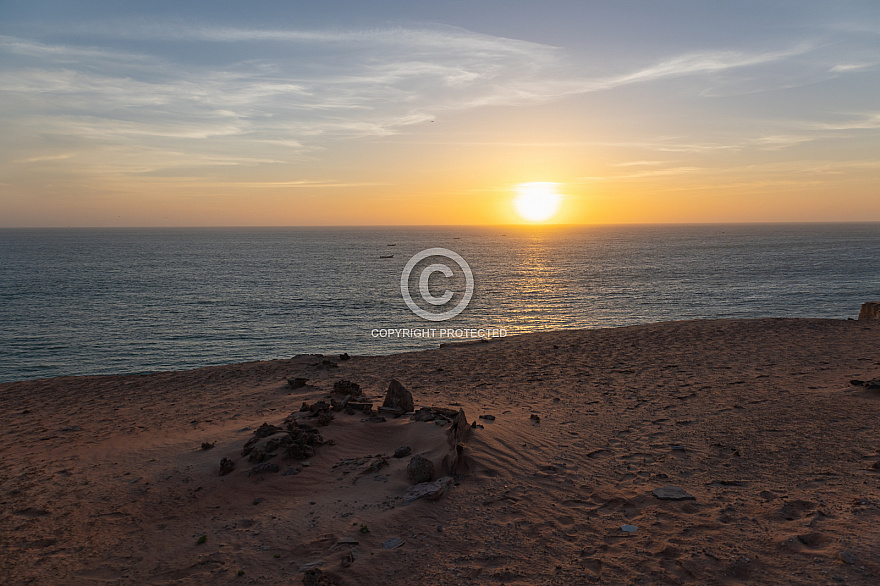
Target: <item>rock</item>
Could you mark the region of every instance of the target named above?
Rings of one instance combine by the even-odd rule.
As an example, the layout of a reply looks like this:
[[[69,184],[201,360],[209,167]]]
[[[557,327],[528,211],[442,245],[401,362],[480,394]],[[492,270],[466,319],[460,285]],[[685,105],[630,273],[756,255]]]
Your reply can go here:
[[[695,497],[676,485],[668,485],[654,489],[653,494],[655,497],[661,500],[671,500],[675,501],[688,500],[695,500]]]
[[[535,414],[531,414],[530,416],[530,420],[536,425],[540,423],[540,418],[539,416]]]
[[[480,415],[479,418],[482,419],[489,421],[493,421],[496,419],[494,415],[488,414],[484,415]]]
[[[876,378],[865,382],[864,385],[867,389],[876,390],[880,390],[880,378]]]
[[[339,367],[337,363],[327,359],[325,359],[320,362],[311,365],[315,367],[320,370],[328,370]]]
[[[407,467],[407,474],[414,484],[429,482],[434,479],[434,463],[418,454],[412,457]]]
[[[307,383],[309,379],[300,377],[291,378],[287,379],[288,384],[291,389],[298,389],[304,387]]]
[[[387,458],[383,457],[378,458],[373,460],[360,474],[370,474],[378,472],[380,469],[389,465]]]
[[[404,542],[401,538],[397,537],[393,537],[384,541],[382,545],[383,549],[395,549],[402,546]]]
[[[621,526],[621,530],[625,532],[632,533],[636,532],[638,528],[638,527],[633,525],[627,524]]]
[[[442,497],[454,484],[454,479],[450,476],[446,476],[434,481],[421,483],[410,487],[404,496],[404,505],[409,504],[417,500],[422,499],[433,501]]]
[[[336,583],[332,579],[324,575],[322,570],[319,568],[312,568],[305,571],[301,582],[306,586],[332,586]]]
[[[291,467],[287,467],[289,468],[283,472],[282,475],[285,476],[290,476],[298,474],[301,470],[300,468]]]
[[[411,446],[403,446],[396,449],[394,453],[394,458],[402,458],[407,456],[411,454]]]
[[[839,553],[839,557],[843,562],[851,565],[855,565],[857,561],[856,556],[851,552],[847,550],[844,550]]]
[[[868,319],[880,319],[880,302],[867,302],[862,304],[858,318],[859,320]]]
[[[216,442],[212,443],[207,442],[203,442],[201,445],[201,449],[204,450],[208,450],[214,448]]]
[[[401,410],[403,414],[414,410],[414,404],[412,395],[399,381],[392,379],[389,385],[383,405],[383,407]]]
[[[358,384],[348,380],[343,379],[335,382],[333,388],[334,393],[342,395],[350,395],[356,398],[360,393],[360,387]]]
[[[236,464],[231,460],[227,458],[222,458],[220,464],[219,475],[225,475],[233,471]]]
[[[251,474],[272,473],[277,473],[279,469],[278,465],[273,463],[267,462],[263,462],[252,467],[250,472]]]
[[[427,407],[421,407],[411,418],[412,420],[420,422],[427,422],[432,421],[436,418],[431,408]]]
[[[268,424],[264,422],[254,433],[254,437],[259,438],[264,438],[275,434],[283,431],[282,429],[276,426]]]
[[[339,355],[340,362],[341,361],[345,361],[350,359],[351,358],[349,354],[347,353],[343,353]]]

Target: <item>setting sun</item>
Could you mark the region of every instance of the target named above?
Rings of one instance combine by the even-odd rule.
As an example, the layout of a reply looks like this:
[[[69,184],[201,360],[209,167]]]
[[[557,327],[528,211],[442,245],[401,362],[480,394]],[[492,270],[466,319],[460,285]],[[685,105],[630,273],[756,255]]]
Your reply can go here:
[[[520,184],[516,186],[517,195],[513,202],[514,207],[518,215],[523,219],[530,222],[542,222],[550,219],[558,213],[561,203],[561,196],[556,190],[557,183],[547,182],[534,182]]]

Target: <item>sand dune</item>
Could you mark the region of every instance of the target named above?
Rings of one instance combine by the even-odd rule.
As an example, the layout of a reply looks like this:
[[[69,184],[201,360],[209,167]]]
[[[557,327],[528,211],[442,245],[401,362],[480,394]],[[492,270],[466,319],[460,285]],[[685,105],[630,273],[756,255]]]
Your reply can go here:
[[[880,377],[880,321],[761,319],[676,322],[602,330],[542,333],[421,352],[375,357],[312,356],[140,376],[74,377],[0,384],[0,569],[5,583],[253,583],[306,582],[333,584],[827,583],[876,584],[880,576],[880,391],[849,382]],[[397,379],[413,394],[415,405],[464,411],[470,427],[458,453],[449,420],[420,421],[384,414],[384,423],[360,411],[329,411],[324,426],[301,405],[343,400],[333,387],[340,379],[356,383],[376,413],[391,379]],[[278,465],[258,474],[241,449],[264,423],[278,427],[276,440],[307,426],[321,437],[306,460],[285,457],[283,446],[262,463]],[[413,482],[406,469],[415,454],[434,463],[434,478],[451,477],[442,498],[407,502]],[[235,462],[231,473],[219,475],[222,458]],[[307,378],[307,385],[292,389],[287,380]],[[411,453],[394,457],[406,445]]]

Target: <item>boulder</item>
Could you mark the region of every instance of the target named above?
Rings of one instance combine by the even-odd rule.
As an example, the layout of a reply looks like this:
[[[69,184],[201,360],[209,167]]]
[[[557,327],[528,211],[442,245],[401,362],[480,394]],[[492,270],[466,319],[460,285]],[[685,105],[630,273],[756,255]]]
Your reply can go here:
[[[412,395],[399,381],[392,379],[389,385],[383,405],[384,408],[388,409],[399,410],[400,414],[414,411],[414,404]]]
[[[407,474],[414,484],[419,484],[429,482],[434,478],[434,463],[418,454],[412,457],[407,467]]]
[[[880,302],[867,302],[862,304],[860,312],[858,318],[859,320],[868,319],[880,319]]]

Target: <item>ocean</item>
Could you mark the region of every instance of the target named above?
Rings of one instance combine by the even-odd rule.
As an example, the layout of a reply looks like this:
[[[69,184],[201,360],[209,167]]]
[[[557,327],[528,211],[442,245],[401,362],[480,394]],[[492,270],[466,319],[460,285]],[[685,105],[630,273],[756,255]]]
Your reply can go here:
[[[316,353],[382,354],[430,348],[463,336],[498,335],[566,328],[600,328],[670,320],[723,318],[808,317],[843,319],[857,316],[861,302],[880,299],[880,223],[848,224],[433,227],[339,228],[0,229],[0,381],[87,374],[144,373]],[[401,293],[401,274],[411,257],[434,246],[449,249],[465,260],[473,276],[473,296],[459,314],[445,321],[427,321],[410,310]],[[415,304],[430,314],[461,304],[468,283],[461,265],[434,255],[416,265],[407,283]],[[449,290],[453,297],[444,305],[429,304],[419,293],[419,278],[426,266],[444,264],[452,269],[451,278],[435,269],[425,283],[435,299]]]

